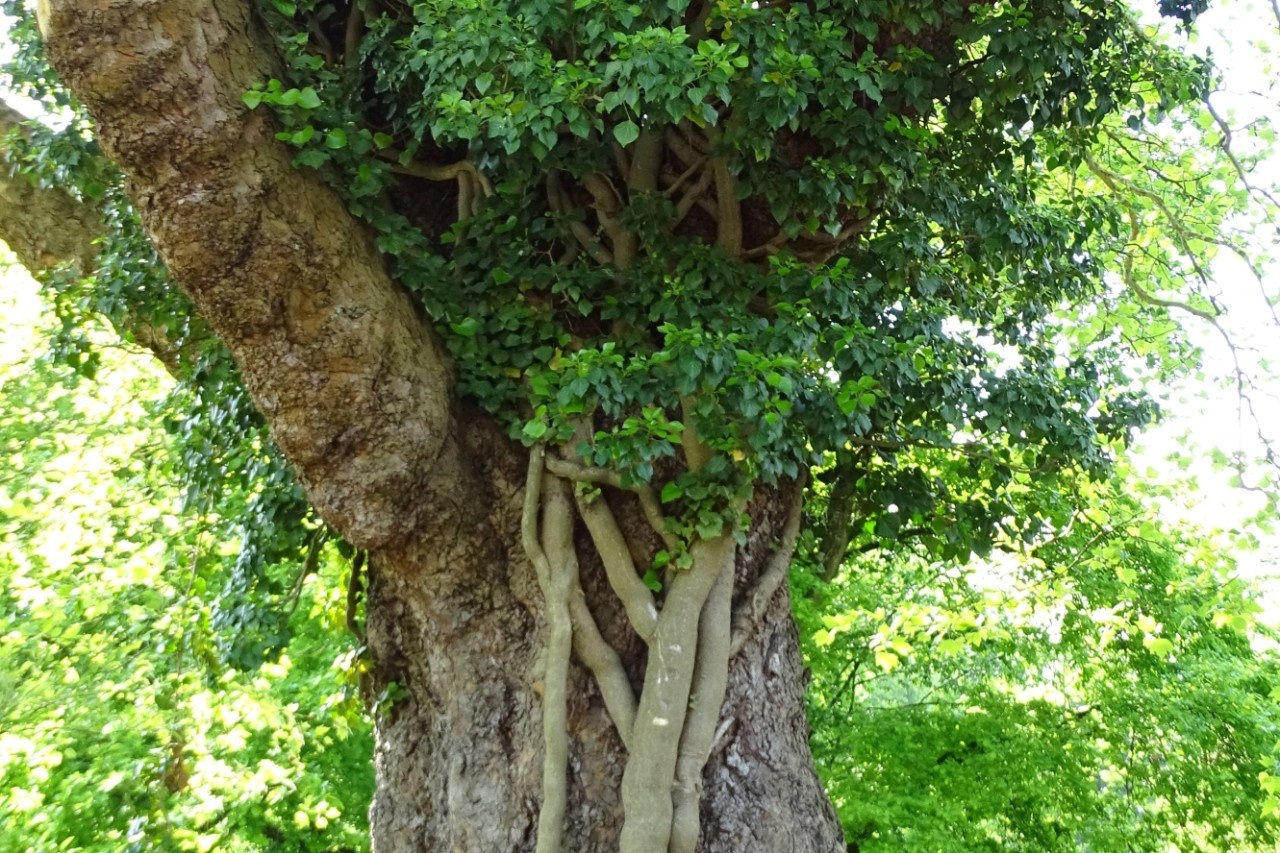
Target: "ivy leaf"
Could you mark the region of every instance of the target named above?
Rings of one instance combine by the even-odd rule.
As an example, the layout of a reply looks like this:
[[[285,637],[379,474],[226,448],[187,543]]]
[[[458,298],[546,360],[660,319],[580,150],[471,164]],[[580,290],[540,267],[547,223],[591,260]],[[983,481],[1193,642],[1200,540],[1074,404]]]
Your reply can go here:
[[[302,89],[298,97],[297,105],[305,109],[314,110],[322,105],[322,101],[313,87],[308,86]]]
[[[458,335],[469,338],[474,336],[478,330],[479,324],[478,320],[472,317],[468,317],[461,321],[449,323],[451,328]]]
[[[640,134],[640,128],[634,121],[628,120],[614,127],[614,135],[617,141],[624,147],[636,141]]]

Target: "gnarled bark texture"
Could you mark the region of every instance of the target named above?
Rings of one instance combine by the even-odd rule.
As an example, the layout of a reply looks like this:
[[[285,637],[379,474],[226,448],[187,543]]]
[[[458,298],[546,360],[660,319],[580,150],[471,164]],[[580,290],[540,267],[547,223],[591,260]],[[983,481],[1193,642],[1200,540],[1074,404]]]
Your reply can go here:
[[[267,116],[245,109],[240,95],[273,73],[273,55],[245,0],[42,0],[41,23],[53,64],[93,115],[103,147],[126,173],[128,189],[171,273],[236,357],[250,391],[320,514],[353,543],[371,552],[367,637],[380,683],[395,681],[408,692],[378,723],[378,791],[371,815],[376,850],[385,851],[532,851],[541,796],[541,654],[545,618],[534,572],[521,547],[520,528],[526,457],[491,421],[452,399],[450,364],[412,300],[390,279],[369,237],[321,182],[294,169]],[[730,666],[728,690],[705,773],[699,851],[827,853],[843,848],[837,822],[812,767],[802,706],[803,673],[784,587]],[[573,851],[616,851],[622,818],[619,790],[626,754],[589,675],[575,663],[568,682],[569,782],[564,847]],[[603,634],[619,650],[634,686],[643,678],[643,651],[611,596],[584,530],[577,531],[584,587]],[[752,534],[735,558],[740,591],[763,570],[788,511],[780,499],[760,499],[753,508]],[[626,526],[640,511],[620,497],[615,511]]]

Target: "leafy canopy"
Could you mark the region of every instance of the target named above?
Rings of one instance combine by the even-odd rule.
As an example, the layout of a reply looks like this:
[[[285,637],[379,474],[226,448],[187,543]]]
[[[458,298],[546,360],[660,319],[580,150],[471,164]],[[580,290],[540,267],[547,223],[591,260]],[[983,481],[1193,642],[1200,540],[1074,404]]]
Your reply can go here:
[[[1104,126],[1142,125],[1200,94],[1206,69],[1150,41],[1120,4],[1053,1],[1017,3],[831,2],[763,4],[429,3],[365,17],[359,44],[315,37],[345,25],[345,9],[333,3],[273,3],[267,15],[290,63],[287,76],[246,94],[246,103],[273,105],[301,166],[322,170],[373,228],[398,277],[417,293],[457,358],[461,386],[527,441],[568,442],[584,413],[596,417],[589,457],[634,482],[661,481],[667,502],[686,498],[693,526],[752,481],[796,477],[831,452],[867,446],[887,454],[913,447],[957,448],[983,482],[1009,481],[1016,470],[1106,469],[1109,445],[1151,416],[1149,404],[1129,393],[1120,346],[1063,347],[1059,307],[1115,297],[1103,284],[1102,266],[1122,245],[1121,211],[1099,195],[1063,189]],[[671,462],[687,421],[718,454],[701,474],[679,473]],[[435,207],[422,203],[413,182],[456,176],[459,216],[439,209],[453,191],[434,185]],[[895,465],[894,478],[927,478],[924,468]],[[996,508],[979,528],[1007,514]]]

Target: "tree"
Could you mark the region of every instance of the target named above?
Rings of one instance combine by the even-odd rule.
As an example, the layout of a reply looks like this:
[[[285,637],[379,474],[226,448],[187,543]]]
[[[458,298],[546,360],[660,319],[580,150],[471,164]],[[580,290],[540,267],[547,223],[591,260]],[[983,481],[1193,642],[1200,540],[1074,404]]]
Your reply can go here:
[[[1071,527],[1022,553],[963,567],[906,553],[861,555],[830,585],[799,574],[798,622],[813,681],[809,690],[814,752],[849,838],[861,851],[988,850],[1069,851],[1270,850],[1280,829],[1266,806],[1277,720],[1274,647],[1253,648],[1246,627],[1257,610],[1256,593],[1236,575],[1232,557],[1242,543],[1223,550],[1198,531],[1165,527],[1137,496],[1152,497],[1130,474],[1088,489]]]
[[[1153,411],[1132,383],[1125,335],[1080,336],[1069,311],[1160,317],[1169,304],[1138,286],[1124,202],[1076,183],[1108,128],[1136,133],[1202,93],[1208,70],[1146,36],[1125,7],[1109,2],[664,3],[302,2],[41,0],[36,28],[18,2],[16,83],[72,113],[68,131],[13,145],[31,175],[106,213],[92,294],[120,297],[106,309],[128,335],[144,329],[191,383],[235,397],[238,376],[253,399],[209,448],[253,446],[263,420],[320,518],[366,555],[365,638],[379,696],[373,836],[379,850],[839,850],[842,835],[808,753],[801,658],[784,582],[809,493],[824,493],[823,571],[835,571],[859,537],[915,540],[944,560],[1051,534],[1072,480],[1105,477],[1115,450]],[[236,371],[183,315],[186,297],[235,360]],[[146,264],[139,222],[163,260],[168,279]],[[1127,289],[1104,279],[1107,265],[1123,266]],[[1195,7],[1172,9],[1189,26]]]

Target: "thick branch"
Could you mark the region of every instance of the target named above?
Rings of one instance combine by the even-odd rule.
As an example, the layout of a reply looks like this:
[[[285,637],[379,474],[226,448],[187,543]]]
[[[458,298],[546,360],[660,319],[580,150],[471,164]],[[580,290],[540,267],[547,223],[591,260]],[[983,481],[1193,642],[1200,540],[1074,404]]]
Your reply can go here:
[[[737,188],[737,180],[729,170],[727,161],[722,157],[717,157],[711,162],[715,177],[717,206],[717,244],[732,259],[740,258],[743,250],[743,230],[740,205],[736,196]]]
[[[604,498],[598,495],[593,500],[578,493],[576,497],[580,515],[586,525],[602,561],[610,585],[622,603],[629,622],[638,635],[647,642],[651,642],[657,618],[657,609],[652,593],[638,575],[625,538]]]
[[[592,195],[594,208],[601,225],[611,242],[614,265],[619,269],[626,269],[634,261],[638,245],[636,237],[624,228],[618,218],[623,206],[623,201],[608,179],[597,173],[585,175],[582,179],[582,186]]]
[[[544,600],[548,636],[544,650],[543,704],[544,761],[543,766],[543,802],[539,817],[537,853],[560,853],[563,846],[564,817],[567,801],[568,746],[567,723],[567,685],[572,636],[569,597],[577,572],[577,562],[574,550],[572,509],[562,480],[543,473],[543,448],[535,447],[530,454],[522,522],[522,538],[526,552],[535,566]],[[542,531],[539,538],[536,519],[540,496],[543,510]]]
[[[686,722],[699,641],[699,625],[704,606],[725,565],[734,562],[735,543],[731,535],[695,542],[690,549],[694,561],[691,570],[678,574],[671,585],[651,643],[629,759],[623,778],[622,795],[625,818],[620,844],[620,853],[646,853],[667,850],[671,838],[674,807],[670,792],[674,783],[681,736]]]
[[[567,217],[567,223],[571,233],[575,238],[595,259],[599,264],[607,266],[613,264],[613,255],[582,221]],[[570,207],[564,191],[562,182],[557,171],[550,170],[546,177],[548,204],[552,212],[561,215],[570,214]]]
[[[296,171],[266,112],[249,112],[240,96],[255,84],[278,75],[269,41],[243,0],[112,0],[91,4],[69,0],[41,2],[40,17],[50,60],[95,120],[102,147],[124,170],[128,190],[170,272],[235,356],[255,401],[320,514],[357,547],[382,547],[400,542],[435,513],[422,492],[445,444],[450,413],[448,362],[406,294],[394,287],[370,238],[319,179]]]
[[[658,175],[664,150],[663,134],[650,128],[645,128],[641,132],[635,146],[627,174],[628,187],[634,192],[652,192],[657,189]]]
[[[570,614],[572,620],[574,652],[591,671],[605,703],[606,708],[625,747],[629,748],[636,715],[636,698],[619,656],[602,636],[588,606],[579,580],[575,576],[569,599]]]
[[[703,770],[712,747],[728,681],[729,662],[732,656],[730,624],[734,581],[734,554],[731,549],[704,606],[699,622],[697,655],[690,699],[690,710],[680,741],[673,792],[673,817],[669,853],[694,853],[700,832],[700,809]]]
[[[35,186],[23,176],[13,174],[12,168],[0,166],[0,236],[25,268],[35,275],[62,264],[71,264],[81,276],[93,270],[97,253],[94,241],[102,236],[101,211],[97,206],[77,199],[60,188]],[[20,129],[26,117],[0,102],[0,138]]]
[[[91,275],[97,267],[99,241],[105,237],[102,210],[99,205],[76,197],[59,187],[38,185],[0,165],[0,237],[16,255],[19,261],[33,276],[41,277],[60,267],[75,277]],[[197,343],[189,333],[182,345],[172,339],[168,330],[158,327],[126,307],[124,315],[110,318],[120,335],[148,349],[175,378],[182,378],[184,370],[182,350]],[[0,140],[12,132],[20,132],[25,117],[0,102]]]

